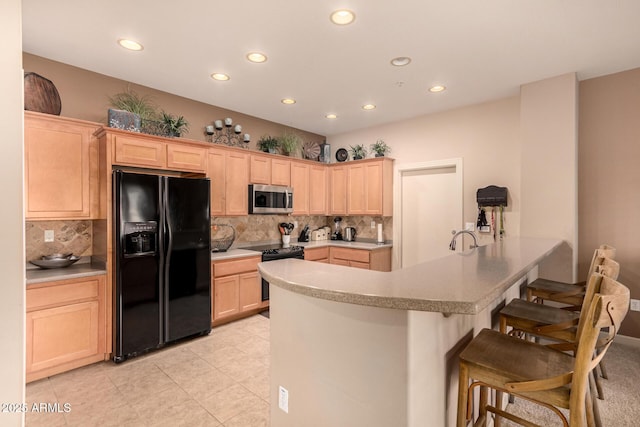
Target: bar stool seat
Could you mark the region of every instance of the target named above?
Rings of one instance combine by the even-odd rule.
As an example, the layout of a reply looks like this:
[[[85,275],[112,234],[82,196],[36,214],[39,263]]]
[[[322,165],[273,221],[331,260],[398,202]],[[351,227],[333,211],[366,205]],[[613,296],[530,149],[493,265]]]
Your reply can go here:
[[[523,332],[555,339],[563,341],[576,341],[576,330],[579,320],[580,314],[576,312],[543,305],[519,299],[514,299],[500,311],[500,332],[507,334],[507,328],[510,326],[514,332]]]

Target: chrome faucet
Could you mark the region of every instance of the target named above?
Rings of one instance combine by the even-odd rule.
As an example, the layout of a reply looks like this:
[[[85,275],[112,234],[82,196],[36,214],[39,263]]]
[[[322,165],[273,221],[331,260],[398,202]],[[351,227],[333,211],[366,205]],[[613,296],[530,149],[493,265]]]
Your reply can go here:
[[[457,232],[454,230],[452,230],[453,237],[449,245],[449,249],[453,251],[457,250],[456,249],[456,238],[460,235],[465,233],[471,235],[473,239],[474,243],[470,247],[470,249],[476,248],[478,247],[476,234],[471,231],[465,230],[461,230]]]

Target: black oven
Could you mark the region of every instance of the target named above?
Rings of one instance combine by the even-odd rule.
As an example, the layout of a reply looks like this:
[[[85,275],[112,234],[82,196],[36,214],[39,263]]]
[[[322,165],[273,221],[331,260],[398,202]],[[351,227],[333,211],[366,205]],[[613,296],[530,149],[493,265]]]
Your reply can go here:
[[[293,245],[287,248],[283,248],[278,243],[273,245],[269,245],[253,247],[249,249],[262,251],[262,262],[272,261],[289,258],[304,259],[304,248],[301,246],[297,246]],[[269,300],[269,284],[263,277],[262,282],[262,301]]]

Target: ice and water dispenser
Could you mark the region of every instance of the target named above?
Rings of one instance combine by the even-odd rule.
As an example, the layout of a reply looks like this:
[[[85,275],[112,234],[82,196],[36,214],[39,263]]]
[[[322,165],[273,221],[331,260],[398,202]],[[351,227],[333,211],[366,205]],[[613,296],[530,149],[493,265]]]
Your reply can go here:
[[[130,256],[155,255],[158,244],[158,225],[156,221],[149,221],[145,222],[125,222],[124,227],[124,240],[125,238],[124,253],[125,257]]]

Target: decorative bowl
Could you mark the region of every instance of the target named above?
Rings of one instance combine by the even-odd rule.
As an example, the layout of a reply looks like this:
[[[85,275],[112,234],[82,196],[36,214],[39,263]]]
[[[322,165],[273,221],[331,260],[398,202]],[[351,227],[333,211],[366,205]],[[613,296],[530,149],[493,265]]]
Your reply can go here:
[[[44,269],[51,269],[68,267],[78,261],[81,257],[71,255],[66,258],[61,258],[45,259],[44,257],[41,259],[28,261],[32,264]]]

